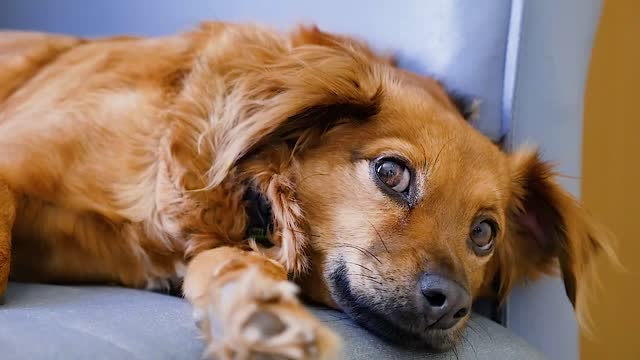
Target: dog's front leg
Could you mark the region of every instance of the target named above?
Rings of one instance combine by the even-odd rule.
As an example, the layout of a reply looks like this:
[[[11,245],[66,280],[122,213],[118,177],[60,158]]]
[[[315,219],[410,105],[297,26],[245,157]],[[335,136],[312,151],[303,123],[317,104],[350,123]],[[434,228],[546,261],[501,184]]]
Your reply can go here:
[[[194,316],[207,342],[207,355],[216,359],[248,360],[253,359],[337,359],[338,339],[304,308],[296,297],[297,286],[287,280],[287,274],[281,265],[257,253],[229,247],[222,247],[200,253],[189,264],[184,283],[184,295],[194,306]]]

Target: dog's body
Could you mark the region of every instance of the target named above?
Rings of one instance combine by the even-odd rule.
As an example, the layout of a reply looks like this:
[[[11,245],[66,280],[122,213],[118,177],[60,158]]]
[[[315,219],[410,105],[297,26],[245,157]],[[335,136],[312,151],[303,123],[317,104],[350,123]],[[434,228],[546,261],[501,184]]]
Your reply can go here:
[[[450,98],[437,82],[401,71],[357,41],[306,28],[285,36],[259,27],[209,23],[192,32],[159,39],[120,38],[95,40],[27,33],[0,33],[0,185],[11,189],[0,213],[0,229],[12,228],[12,279],[30,281],[116,283],[131,287],[156,288],[185,277],[184,289],[213,353],[231,358],[264,353],[299,358],[330,355],[336,340],[298,304],[286,274],[293,275],[309,298],[343,309],[362,324],[379,333],[396,332],[410,341],[445,348],[463,327],[471,299],[491,289],[491,282],[499,272],[503,293],[516,281],[549,270],[559,256],[569,296],[575,301],[577,281],[581,279],[591,254],[604,245],[578,204],[551,181],[549,169],[532,151],[508,156],[466,123]],[[270,248],[247,240],[247,189],[254,189],[270,201],[273,220]],[[432,289],[447,281],[445,294],[457,307],[434,316]],[[411,319],[424,312],[424,321]]]

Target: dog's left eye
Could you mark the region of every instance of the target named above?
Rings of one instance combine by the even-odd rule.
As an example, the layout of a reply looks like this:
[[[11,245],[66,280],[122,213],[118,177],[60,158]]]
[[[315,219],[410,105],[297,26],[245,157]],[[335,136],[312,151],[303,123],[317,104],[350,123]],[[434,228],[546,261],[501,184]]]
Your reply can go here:
[[[492,249],[496,231],[495,232],[496,226],[493,221],[486,219],[479,219],[475,221],[470,230],[469,238],[473,243],[477,251],[483,254],[488,253]]]
[[[376,175],[383,183],[394,191],[402,193],[408,190],[411,178],[410,172],[407,167],[392,159],[379,159],[375,166]]]

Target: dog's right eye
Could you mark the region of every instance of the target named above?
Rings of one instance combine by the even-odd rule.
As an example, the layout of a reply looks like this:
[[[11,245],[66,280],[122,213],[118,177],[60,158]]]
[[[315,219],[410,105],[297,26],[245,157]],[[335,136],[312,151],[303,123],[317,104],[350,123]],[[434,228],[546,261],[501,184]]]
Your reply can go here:
[[[400,193],[406,192],[409,188],[411,177],[410,172],[407,167],[392,159],[379,159],[375,166],[375,171],[378,178],[387,186],[394,191]]]

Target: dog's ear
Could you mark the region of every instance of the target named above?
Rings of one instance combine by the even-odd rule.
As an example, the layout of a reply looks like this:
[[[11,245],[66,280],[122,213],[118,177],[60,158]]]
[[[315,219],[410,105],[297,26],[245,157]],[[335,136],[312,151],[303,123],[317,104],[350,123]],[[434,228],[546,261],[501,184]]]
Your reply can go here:
[[[584,302],[587,289],[593,277],[593,259],[596,254],[602,252],[611,255],[609,237],[589,216],[576,199],[558,185],[554,179],[554,174],[550,165],[540,160],[538,152],[529,149],[519,151],[511,156],[511,195],[507,226],[504,243],[497,247],[501,282],[503,294],[507,292],[513,283],[530,278],[542,273],[554,273],[558,262],[567,295],[577,312],[578,320],[583,323],[585,313]]]
[[[349,46],[342,46],[338,43],[331,47],[312,43],[284,43],[278,38],[271,39],[261,32],[256,40],[254,34],[241,32],[228,35],[237,37],[234,41],[228,40],[229,45],[245,40],[244,52],[220,57],[216,46],[212,55],[198,62],[187,82],[192,81],[180,98],[185,100],[172,114],[183,119],[173,133],[170,158],[174,159],[172,171],[177,174],[196,174],[194,184],[187,187],[200,190],[219,186],[227,177],[237,175],[244,180],[250,180],[270,202],[274,223],[272,247],[267,249],[255,247],[283,265],[292,274],[304,273],[307,262],[305,251],[307,240],[306,229],[302,211],[295,197],[295,185],[291,169],[295,167],[295,155],[321,140],[323,133],[341,124],[364,121],[378,113],[384,95],[382,86],[384,73],[379,62],[372,62],[368,56]],[[177,151],[187,146],[190,151]],[[179,170],[191,166],[194,170]],[[269,156],[267,162],[260,157]]]
[[[397,60],[394,54],[375,51],[364,41],[352,36],[345,36],[326,32],[321,30],[316,25],[310,26],[300,26],[291,36],[291,41],[294,46],[315,44],[333,48],[344,48],[346,47],[354,49],[362,55],[369,57],[373,61],[378,61],[393,66],[397,66]]]
[[[243,64],[235,61],[235,65],[243,74],[237,77],[231,89],[237,97],[233,105],[235,118],[233,126],[216,130],[216,154],[209,172],[209,186],[214,186],[222,182],[229,172],[242,158],[263,146],[272,143],[289,143],[297,145],[307,140],[309,132],[322,132],[344,121],[360,121],[378,113],[383,93],[379,71],[368,58],[349,48],[331,48],[312,44],[300,46],[273,54],[263,48],[263,63],[249,62]]]

